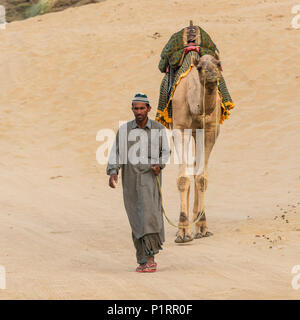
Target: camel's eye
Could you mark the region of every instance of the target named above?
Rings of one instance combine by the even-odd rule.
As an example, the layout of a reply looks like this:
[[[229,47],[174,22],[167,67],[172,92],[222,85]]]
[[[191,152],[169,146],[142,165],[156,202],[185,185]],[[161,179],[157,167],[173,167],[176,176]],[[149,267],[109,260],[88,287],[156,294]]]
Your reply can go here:
[[[221,67],[221,62],[218,62],[217,65],[220,69]]]
[[[202,69],[202,66],[198,66],[197,69],[200,73]]]

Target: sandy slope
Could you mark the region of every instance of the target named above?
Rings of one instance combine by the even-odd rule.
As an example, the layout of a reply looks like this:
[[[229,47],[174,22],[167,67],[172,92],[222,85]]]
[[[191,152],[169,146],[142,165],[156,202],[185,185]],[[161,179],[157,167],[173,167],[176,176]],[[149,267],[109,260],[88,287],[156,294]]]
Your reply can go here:
[[[299,299],[300,292],[291,288],[291,268],[300,262],[300,208],[299,137],[300,31],[290,28],[292,1],[269,1],[247,0],[243,6],[221,0],[211,2],[195,0],[179,1],[109,1],[9,24],[4,32],[0,30],[0,93],[0,144],[1,148],[0,171],[0,264],[5,266],[7,273],[7,290],[0,290],[0,298],[59,298],[144,299],[283,298]],[[96,164],[95,153],[100,143],[95,140],[97,131],[103,128],[117,128],[119,120],[131,120],[130,100],[136,91],[145,91],[152,101],[154,118],[161,76],[157,68],[161,48],[173,32],[188,24],[190,18],[210,33],[220,49],[225,78],[237,106],[230,119],[223,124],[221,136],[212,155],[209,167],[210,179],[206,203],[209,228],[216,235],[181,246],[174,244],[175,230],[166,225],[167,241],[158,259],[159,273],[146,275],[134,273],[135,259],[128,221],[123,206],[120,185],[115,191],[108,188],[105,167]],[[174,221],[178,217],[179,201],[174,178],[178,169],[172,164],[164,172],[165,208]],[[157,39],[152,37],[156,31],[162,36]]]

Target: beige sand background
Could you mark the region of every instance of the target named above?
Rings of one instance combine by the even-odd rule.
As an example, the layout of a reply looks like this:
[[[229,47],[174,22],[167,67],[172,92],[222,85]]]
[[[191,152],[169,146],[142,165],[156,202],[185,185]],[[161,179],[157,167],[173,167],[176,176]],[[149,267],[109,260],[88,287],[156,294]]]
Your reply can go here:
[[[5,30],[0,30],[0,148],[0,264],[6,267],[7,290],[0,290],[0,298],[27,299],[95,299],[300,299],[300,291],[292,288],[292,266],[300,264],[300,192],[299,139],[300,31],[291,28],[291,8],[296,1],[272,1],[244,0],[242,6],[235,1],[218,0],[211,2],[195,0],[177,1],[165,0],[137,1],[109,0],[103,3],[88,5],[9,24]],[[225,79],[236,104],[231,117],[221,127],[222,131],[209,164],[209,185],[206,198],[208,225],[214,236],[182,245],[175,245],[175,229],[166,224],[166,241],[163,252],[158,256],[159,270],[156,274],[135,274],[135,256],[127,217],[123,206],[121,185],[115,190],[108,188],[105,167],[96,163],[95,154],[100,142],[95,141],[98,130],[105,128],[118,129],[118,120],[131,120],[130,100],[136,91],[145,91],[153,104],[151,115],[154,119],[162,75],[157,68],[160,51],[172,33],[187,25],[191,18],[212,36],[221,53]],[[171,164],[164,170],[163,185],[166,211],[173,220],[178,219],[179,201],[175,178],[177,167]]]

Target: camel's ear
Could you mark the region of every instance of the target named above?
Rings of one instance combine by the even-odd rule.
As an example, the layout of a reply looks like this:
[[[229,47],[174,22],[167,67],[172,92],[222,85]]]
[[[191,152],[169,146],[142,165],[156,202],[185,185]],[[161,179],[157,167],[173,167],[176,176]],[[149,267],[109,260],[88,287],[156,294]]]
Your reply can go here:
[[[215,58],[218,60],[220,60],[220,55],[218,51],[216,50],[215,49],[214,54]]]
[[[198,66],[200,60],[200,56],[196,57],[197,56],[193,55],[191,61],[191,62],[194,66]]]
[[[197,69],[193,67],[187,78],[187,99],[191,113],[195,114],[199,113],[200,99],[200,83],[199,74],[197,70],[198,66],[197,65]]]
[[[223,71],[222,66],[220,59],[220,55],[218,51],[216,50],[215,50],[214,54],[216,61],[217,59],[216,63],[218,67],[221,71]]]
[[[199,60],[196,66],[198,71],[201,72],[203,63]]]
[[[217,66],[221,72],[222,70],[223,72],[222,65],[222,64],[220,60],[217,60],[216,62]]]

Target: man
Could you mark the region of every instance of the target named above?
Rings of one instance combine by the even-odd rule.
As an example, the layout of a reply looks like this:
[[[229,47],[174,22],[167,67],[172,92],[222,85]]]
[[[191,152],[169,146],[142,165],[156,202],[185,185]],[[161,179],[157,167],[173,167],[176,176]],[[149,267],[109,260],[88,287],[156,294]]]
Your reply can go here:
[[[136,252],[137,261],[139,265],[136,269],[137,272],[155,272],[157,269],[157,264],[154,259],[154,255],[162,249],[162,245],[165,239],[164,232],[163,218],[161,208],[161,200],[156,178],[158,175],[161,182],[161,171],[165,166],[170,154],[170,151],[166,134],[164,127],[159,123],[148,118],[148,114],[151,109],[147,96],[142,93],[137,93],[132,101],[132,109],[135,119],[126,123],[119,128],[114,144],[110,154],[107,169],[107,174],[110,175],[109,184],[110,188],[115,188],[118,181],[118,175],[120,168],[122,172],[122,181],[124,205],[127,213],[132,231],[132,237]]]

